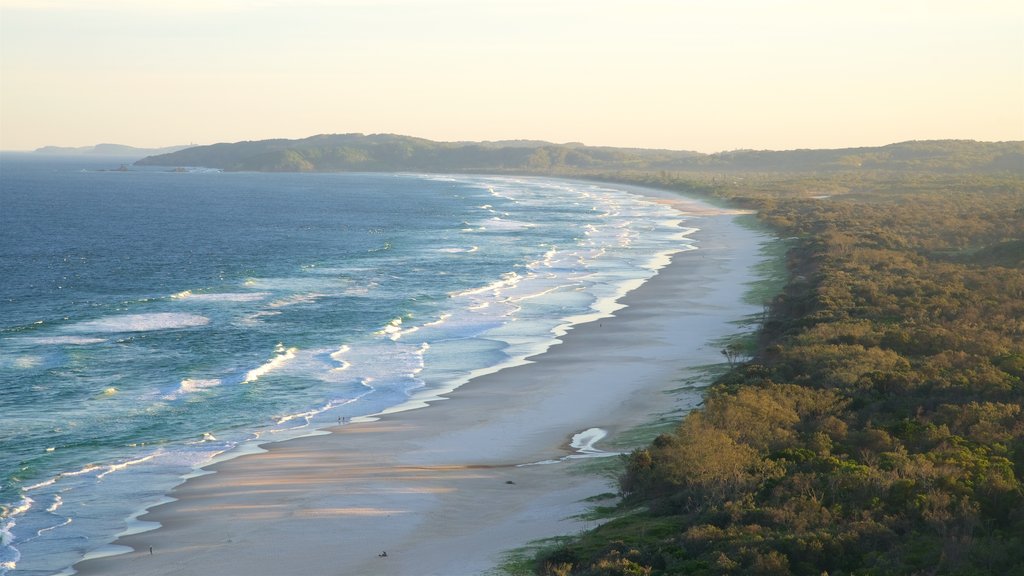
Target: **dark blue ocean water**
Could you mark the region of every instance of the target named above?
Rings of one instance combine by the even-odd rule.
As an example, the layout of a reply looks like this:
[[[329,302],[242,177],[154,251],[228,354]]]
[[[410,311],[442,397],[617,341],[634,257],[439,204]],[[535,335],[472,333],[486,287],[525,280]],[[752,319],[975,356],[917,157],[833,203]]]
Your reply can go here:
[[[290,438],[338,421],[377,413],[461,384],[478,372],[514,363],[549,347],[568,325],[608,313],[623,294],[654,274],[672,252],[688,248],[680,216],[671,209],[606,185],[540,179],[396,174],[266,174],[146,169],[118,172],[119,160],[0,155],[0,423],[0,574],[55,574],[85,554],[99,551],[121,531],[141,528],[129,518],[153,503],[197,467],[261,441]]]

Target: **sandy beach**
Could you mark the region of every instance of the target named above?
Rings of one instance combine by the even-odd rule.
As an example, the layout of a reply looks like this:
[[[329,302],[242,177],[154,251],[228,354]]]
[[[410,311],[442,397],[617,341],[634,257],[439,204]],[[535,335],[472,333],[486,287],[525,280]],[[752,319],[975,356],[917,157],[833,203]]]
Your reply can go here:
[[[595,524],[575,517],[592,506],[585,498],[617,490],[613,480],[580,470],[580,459],[521,466],[571,456],[570,439],[586,429],[599,428],[609,433],[596,447],[610,450],[618,434],[671,413],[677,414],[700,403],[699,389],[676,391],[695,367],[723,361],[715,340],[737,331],[736,321],[761,309],[741,301],[768,236],[737,225],[735,216],[704,204],[675,201],[676,208],[693,215],[683,226],[696,227],[697,250],[678,253],[658,275],[622,299],[626,306],[611,317],[574,327],[559,344],[525,364],[479,377],[425,408],[387,414],[374,421],[346,423],[321,434],[265,446],[266,452],[239,457],[208,467],[213,473],[191,478],[171,493],[175,501],[154,508],[139,519],[162,524],[159,529],[123,537],[114,544],[131,548],[134,552],[79,562],[74,568],[82,575],[439,575],[454,576],[482,574],[494,569],[508,551],[546,537],[576,533]]]

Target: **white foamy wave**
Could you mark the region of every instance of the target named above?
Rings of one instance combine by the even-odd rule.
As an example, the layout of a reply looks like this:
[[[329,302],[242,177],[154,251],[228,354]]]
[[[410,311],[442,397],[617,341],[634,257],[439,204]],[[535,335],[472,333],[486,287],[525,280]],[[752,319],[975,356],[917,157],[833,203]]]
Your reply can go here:
[[[54,484],[58,478],[54,477],[47,480],[28,486],[23,488],[24,491],[33,491]]]
[[[73,336],[53,336],[49,337],[27,337],[19,340],[27,343],[41,345],[86,345],[107,342],[107,340],[103,338]]]
[[[423,324],[423,328],[434,327],[444,324],[448,319],[452,317],[452,313],[442,313],[437,320]]]
[[[59,477],[63,477],[66,476],[70,477],[83,475],[92,472],[101,468],[101,466],[97,465],[90,464],[76,471],[67,472],[61,473]]]
[[[42,535],[46,533],[68,525],[72,523],[72,518],[67,518],[62,522],[55,525],[39,529],[36,535],[37,537]]]
[[[13,519],[9,519],[0,526],[0,546],[7,549],[5,556],[9,557],[0,561],[0,569],[5,573],[9,570],[14,570],[20,558],[20,554],[17,549],[10,546],[15,539],[12,530],[16,524]]]
[[[46,511],[50,513],[54,513],[62,506],[63,502],[62,496],[58,494],[54,495],[54,499],[50,506],[46,507]]]
[[[188,394],[218,386],[223,382],[219,379],[186,379],[182,381],[177,389],[163,397],[165,400],[173,400]]]
[[[551,268],[553,264],[558,251],[556,248],[551,248],[542,256],[540,260],[534,261],[527,265],[527,268],[534,269],[541,267]]]
[[[271,294],[267,292],[217,293],[195,293],[189,290],[177,293],[171,296],[172,299],[185,300],[215,302],[250,302],[262,300]]]
[[[351,363],[346,360],[342,357],[352,349],[347,345],[342,345],[339,349],[329,354],[329,357],[339,365],[333,368],[332,367],[332,372],[344,371],[351,367]]]
[[[2,511],[5,517],[14,517],[23,514],[29,510],[34,502],[32,498],[23,495],[22,501],[10,508],[3,508]]]
[[[277,355],[269,361],[261,366],[252,370],[248,371],[242,383],[244,384],[254,382],[269,373],[280,368],[296,357],[297,348],[285,348],[281,343],[275,349]]]
[[[390,335],[391,341],[397,341],[401,338],[407,335],[411,334],[420,330],[421,327],[415,326],[409,328]]]
[[[396,342],[402,337],[415,332],[421,329],[418,326],[402,329],[403,319],[400,317],[394,319],[387,325],[384,328],[377,332],[378,335],[383,335]]]
[[[509,272],[502,275],[500,279],[487,285],[481,287],[453,293],[448,295],[453,298],[489,293],[498,293],[503,289],[513,287],[521,281],[524,277],[515,272]]]
[[[102,479],[111,473],[126,469],[134,465],[140,464],[156,458],[161,452],[159,451],[140,458],[119,463],[107,466],[105,470],[96,476],[97,479]]]
[[[318,293],[310,293],[306,294],[300,294],[276,300],[269,303],[269,306],[273,308],[278,308],[315,302],[317,300],[326,296],[326,294]]]
[[[240,321],[241,324],[248,325],[254,325],[262,322],[261,318],[276,316],[282,313],[279,311],[258,311],[247,316]]]
[[[409,375],[414,377],[418,376],[426,368],[426,357],[425,359],[426,352],[432,347],[426,342],[422,342],[417,350],[413,354],[417,359],[418,364]]]
[[[458,253],[473,253],[479,250],[479,246],[472,246],[469,248],[459,248],[455,247],[447,248],[443,248],[437,249],[437,252],[457,254]]]
[[[493,187],[488,187],[487,190],[493,197],[506,199],[509,200],[516,200],[512,197],[499,192]]]
[[[303,412],[289,415],[281,416],[275,419],[275,424],[279,425],[296,420],[302,420],[302,423],[298,426],[289,429],[299,428],[308,426],[314,417],[322,413],[349,403],[353,400],[347,399],[336,399],[330,401],[319,407]],[[283,431],[280,429],[270,431],[277,432]]]
[[[513,231],[527,229],[537,227],[533,223],[512,220],[508,220],[498,217],[494,217],[479,223],[482,228],[489,231]]]
[[[183,313],[150,313],[146,314],[135,314],[115,316],[82,322],[68,327],[68,330],[75,332],[87,332],[112,333],[152,331],[196,327],[205,325],[210,322],[209,318],[199,315]]]
[[[581,287],[575,284],[563,284],[549,287],[533,293],[527,293],[510,297],[506,300],[509,302],[521,302],[527,300],[538,298],[557,292],[565,290],[577,290]]]

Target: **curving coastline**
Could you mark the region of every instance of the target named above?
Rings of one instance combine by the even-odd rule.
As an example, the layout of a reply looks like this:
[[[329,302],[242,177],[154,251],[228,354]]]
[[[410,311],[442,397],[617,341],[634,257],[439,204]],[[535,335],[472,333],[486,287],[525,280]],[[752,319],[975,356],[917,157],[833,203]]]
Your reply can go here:
[[[263,574],[297,572],[333,574],[478,574],[496,566],[504,552],[536,539],[579,531],[588,523],[570,517],[587,509],[584,498],[612,489],[605,478],[573,473],[573,460],[548,465],[516,467],[567,455],[569,438],[593,427],[608,431],[611,441],[622,431],[700,402],[700,391],[667,395],[689,368],[722,361],[714,340],[736,331],[733,322],[758,310],[741,298],[760,258],[758,247],[770,237],[739,226],[733,214],[668,193],[649,192],[696,217],[698,250],[677,253],[667,267],[624,298],[614,317],[576,326],[557,344],[528,363],[478,377],[427,409],[384,414],[378,421],[347,424],[320,435],[265,446],[268,452],[241,457],[209,467],[218,473],[194,477],[171,493],[178,500],[155,508],[139,520],[161,523],[161,529],[121,537],[115,544],[132,548],[132,553],[80,562],[75,569],[82,574]]]

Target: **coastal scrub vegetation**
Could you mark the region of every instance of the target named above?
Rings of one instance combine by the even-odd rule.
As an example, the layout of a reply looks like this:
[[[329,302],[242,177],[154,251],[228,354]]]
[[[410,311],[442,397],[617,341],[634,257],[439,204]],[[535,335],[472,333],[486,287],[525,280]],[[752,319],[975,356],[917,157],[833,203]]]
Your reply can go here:
[[[1024,574],[1024,142],[988,143],[961,141],[906,142],[882,147],[774,152],[745,150],[718,154],[591,147],[540,142],[442,143],[391,135],[325,135],[305,139],[219,144],[144,159],[140,164],[276,171],[342,170],[536,174],[590,178],[674,189],[754,210],[764,224],[789,240],[788,283],[767,307],[755,346],[730,359],[730,369],[709,388],[702,408],[689,414],[678,426],[624,457],[620,482],[622,501],[617,518],[537,555],[533,568],[541,576],[672,575],[676,574],[941,575]]]
[[[1015,173],[1002,174],[865,171],[850,173],[709,175],[656,173],[606,174],[601,177],[696,192],[755,209],[763,222],[792,240],[789,284],[774,300],[761,328],[756,354],[724,375],[710,388],[703,407],[687,416],[675,430],[628,454],[619,483],[623,501],[620,517],[537,556],[536,571],[544,575],[771,574],[957,574],[1024,574],[1024,175],[1019,164]]]

